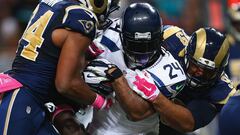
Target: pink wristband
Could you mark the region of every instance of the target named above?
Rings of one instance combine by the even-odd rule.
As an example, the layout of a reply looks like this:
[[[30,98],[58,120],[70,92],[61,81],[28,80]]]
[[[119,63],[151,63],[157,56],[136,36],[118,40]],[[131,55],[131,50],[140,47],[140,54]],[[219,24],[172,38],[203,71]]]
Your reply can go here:
[[[53,113],[52,118],[52,122],[54,122],[55,117],[62,112],[69,111],[74,113],[74,111],[72,107],[68,105],[62,104],[64,105],[60,105],[56,106],[56,108],[54,112]]]
[[[93,107],[97,109],[101,109],[105,102],[105,100],[101,95],[97,94],[96,98],[92,105]]]

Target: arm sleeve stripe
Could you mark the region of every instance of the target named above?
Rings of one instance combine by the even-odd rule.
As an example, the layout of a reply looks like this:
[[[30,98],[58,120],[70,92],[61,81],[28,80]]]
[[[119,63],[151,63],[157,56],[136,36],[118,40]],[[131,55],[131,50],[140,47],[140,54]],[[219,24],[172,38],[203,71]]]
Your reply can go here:
[[[155,83],[161,92],[161,93],[167,97],[170,97],[168,96],[172,95],[165,86],[165,85],[161,80],[161,79],[157,77],[157,76],[150,72],[148,70],[148,74],[149,72],[150,74],[153,78]]]
[[[179,57],[184,57],[185,55],[185,48],[181,50],[178,54]]]
[[[236,90],[234,87],[232,90],[224,100],[217,102],[219,104],[226,104],[229,98],[235,94]]]
[[[164,40],[171,36],[182,29],[178,28],[180,27],[173,26],[175,27],[170,27],[165,30],[163,35],[164,39]]]
[[[100,42],[102,44],[106,46],[111,52],[115,52],[119,50],[121,50],[117,47],[116,43],[115,43],[111,40],[105,36],[103,36]]]

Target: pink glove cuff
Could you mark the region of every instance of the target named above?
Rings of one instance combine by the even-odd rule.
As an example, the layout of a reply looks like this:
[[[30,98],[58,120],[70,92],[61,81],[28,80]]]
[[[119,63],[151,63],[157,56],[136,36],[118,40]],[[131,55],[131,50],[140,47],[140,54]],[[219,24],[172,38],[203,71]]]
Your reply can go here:
[[[96,98],[92,105],[94,108],[98,109],[102,109],[105,104],[106,104],[105,101],[105,100],[101,95],[97,94]]]

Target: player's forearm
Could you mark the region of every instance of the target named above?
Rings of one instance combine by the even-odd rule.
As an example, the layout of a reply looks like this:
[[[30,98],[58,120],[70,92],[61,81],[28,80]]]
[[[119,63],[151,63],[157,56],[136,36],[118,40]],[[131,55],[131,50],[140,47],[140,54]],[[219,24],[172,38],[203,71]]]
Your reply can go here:
[[[136,121],[141,120],[151,115],[155,112],[150,104],[146,101],[140,97],[133,91],[131,89],[128,85],[128,84],[125,78],[122,76],[114,81],[112,84],[114,89],[116,93],[117,98],[124,110],[128,115],[128,116],[131,120]]]
[[[153,101],[153,105],[156,111],[159,112],[160,116],[161,119],[169,126],[181,132],[188,132],[193,130],[194,126],[194,119],[190,111],[186,108],[180,105],[178,105],[169,100],[161,94]]]
[[[90,88],[84,81],[80,76],[79,76],[70,81],[58,82],[56,80],[56,86],[58,90],[62,95],[71,99],[80,104],[91,105],[94,101],[96,98],[96,93],[91,90]]]

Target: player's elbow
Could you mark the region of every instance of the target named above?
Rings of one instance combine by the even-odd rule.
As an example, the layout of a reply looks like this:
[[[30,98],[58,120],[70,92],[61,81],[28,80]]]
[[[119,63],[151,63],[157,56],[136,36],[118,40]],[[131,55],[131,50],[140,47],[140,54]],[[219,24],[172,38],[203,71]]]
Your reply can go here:
[[[190,121],[185,123],[180,125],[178,129],[179,129],[179,131],[183,133],[192,132],[194,129],[194,121]]]
[[[56,79],[55,81],[55,85],[58,92],[63,95],[67,94],[68,91],[70,87],[69,83],[66,81],[64,81]]]
[[[182,127],[182,131],[183,133],[192,132],[194,128],[193,127],[195,126],[191,125],[185,125]]]
[[[127,113],[129,114],[127,115],[129,120],[130,120],[135,122],[140,121],[150,116],[151,115],[153,114],[148,112],[143,113],[135,112],[129,112],[131,113]]]
[[[155,115],[155,110],[151,109],[153,108],[148,108],[151,106],[146,107],[142,106],[136,107],[138,106],[134,107],[134,109],[130,109],[126,111],[127,115],[129,120],[136,122],[136,121],[140,121],[147,118],[148,117],[153,115],[154,113]]]
[[[135,122],[140,121],[144,119],[145,118],[139,115],[130,115],[128,114],[127,116],[128,120]]]

